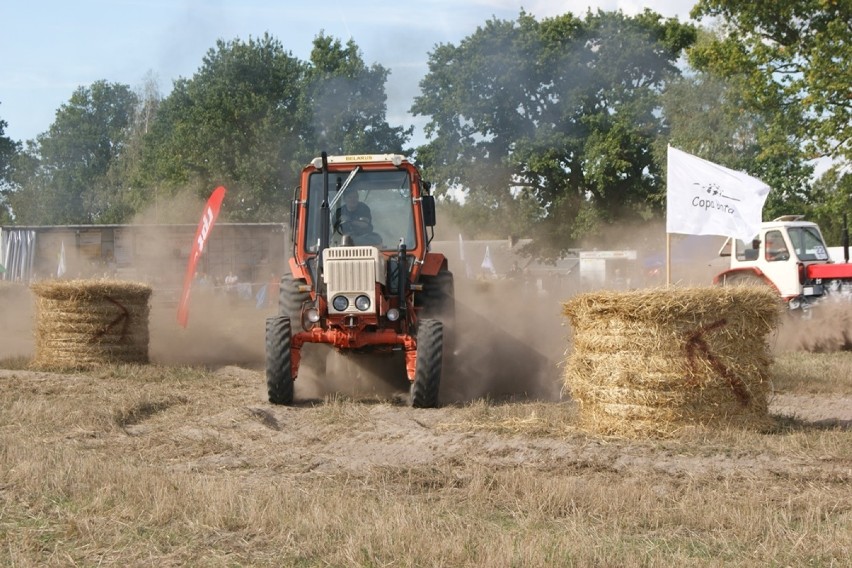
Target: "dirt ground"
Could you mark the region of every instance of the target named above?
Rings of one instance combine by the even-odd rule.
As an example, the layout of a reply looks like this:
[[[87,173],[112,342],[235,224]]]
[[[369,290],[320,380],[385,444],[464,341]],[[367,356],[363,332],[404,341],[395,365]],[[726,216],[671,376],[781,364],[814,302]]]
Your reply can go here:
[[[519,466],[552,469],[575,468],[646,475],[709,477],[747,474],[755,478],[849,479],[850,462],[834,456],[816,460],[808,452],[784,454],[765,448],[725,453],[719,448],[686,451],[676,443],[664,444],[636,441],[598,439],[573,430],[568,424],[574,411],[572,403],[515,403],[470,409],[469,405],[451,404],[425,411],[408,408],[402,400],[365,398],[354,404],[301,397],[292,407],[273,406],[266,402],[263,372],[235,366],[222,366],[210,375],[208,388],[201,382],[188,383],[183,387],[165,386],[127,394],[128,419],[121,431],[110,434],[87,431],[54,432],[66,440],[77,440],[83,446],[109,444],[138,446],[146,443],[187,448],[183,455],[163,456],[165,466],[183,471],[214,471],[234,468],[260,475],[273,454],[287,453],[286,469],[292,473],[359,474],[376,467],[418,467],[465,462],[497,467]],[[60,375],[30,371],[0,370],[3,392],[24,391],[30,396],[58,396],[76,399],[81,407],[102,403],[105,397],[119,405],[121,384],[104,388],[104,378],[91,375]],[[771,413],[797,417],[807,429],[852,427],[852,396],[778,395],[772,400]],[[191,448],[205,444],[203,452]],[[487,427],[491,413],[494,427]]]
[[[696,474],[744,468],[771,474],[818,467],[824,474],[848,474],[848,462],[814,464],[795,456],[744,455],[740,456],[686,456],[648,451],[640,445],[598,442],[583,436],[503,436],[487,430],[440,427],[465,422],[471,414],[467,402],[486,399],[493,405],[546,403],[553,414],[567,416],[574,412],[571,401],[562,396],[561,367],[570,338],[559,311],[559,299],[536,296],[524,302],[508,302],[494,285],[474,282],[460,297],[454,354],[450,355],[442,386],[442,408],[417,413],[405,405],[406,390],[399,361],[381,362],[379,373],[374,366],[326,352],[318,354],[327,362],[327,374],[317,375],[308,364],[296,382],[296,404],[292,407],[276,407],[267,403],[263,370],[264,320],[274,309],[216,296],[196,296],[191,307],[189,328],[177,327],[173,306],[152,300],[150,356],[154,364],[206,366],[221,383],[222,396],[193,416],[172,435],[177,438],[214,436],[226,440],[233,451],[204,457],[201,464],[188,457],[183,468],[228,467],[229,463],[260,464],[269,450],[270,438],[256,436],[259,431],[271,432],[276,446],[291,448],[294,469],[344,471],[392,464],[401,466],[474,459],[484,464],[583,462],[584,467],[627,468]],[[772,415],[794,417],[814,427],[837,426],[848,430],[852,424],[852,396],[776,393],[769,402]],[[0,358],[33,355],[34,314],[28,293],[21,293],[11,301],[7,292],[2,314]],[[357,414],[344,438],[323,436],[323,413],[316,409],[336,393],[364,401],[348,412]],[[87,375],[56,376],[34,371],[0,371],[0,378],[39,385],[49,383],[61,392],[99,381]],[[155,413],[125,428],[131,436],[144,436],[159,429]],[[776,349],[789,349],[794,340],[774,338]],[[535,416],[516,419],[534,422]]]

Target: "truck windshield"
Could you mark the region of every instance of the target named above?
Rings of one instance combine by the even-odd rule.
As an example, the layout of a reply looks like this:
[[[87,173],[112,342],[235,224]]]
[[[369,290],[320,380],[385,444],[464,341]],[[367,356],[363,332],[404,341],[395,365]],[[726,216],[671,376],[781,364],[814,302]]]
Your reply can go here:
[[[344,193],[357,195],[358,209],[358,230],[353,244],[368,244],[376,246],[382,250],[397,250],[401,238],[410,249],[416,245],[410,177],[406,170],[393,169],[385,171],[359,171],[351,179]],[[339,246],[347,229],[345,206],[355,207],[349,199],[337,197],[338,188],[343,185],[352,171],[340,171],[329,174],[329,204],[334,204],[329,225],[332,232],[329,240],[330,246]],[[323,187],[323,176],[320,171],[310,175],[309,185],[307,237],[305,245],[308,251],[316,251],[320,235],[320,221]],[[369,221],[365,223],[359,220],[369,214]]]
[[[789,227],[788,233],[798,259],[802,261],[825,260],[829,259],[828,253],[819,231],[814,227]]]

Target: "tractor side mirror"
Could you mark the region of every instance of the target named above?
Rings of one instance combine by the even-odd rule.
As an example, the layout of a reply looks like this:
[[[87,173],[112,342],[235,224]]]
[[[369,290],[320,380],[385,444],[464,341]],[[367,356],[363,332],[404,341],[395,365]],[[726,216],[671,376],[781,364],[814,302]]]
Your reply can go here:
[[[436,209],[434,196],[430,195],[424,195],[422,198],[422,204],[424,224],[428,227],[434,227],[436,223]]]

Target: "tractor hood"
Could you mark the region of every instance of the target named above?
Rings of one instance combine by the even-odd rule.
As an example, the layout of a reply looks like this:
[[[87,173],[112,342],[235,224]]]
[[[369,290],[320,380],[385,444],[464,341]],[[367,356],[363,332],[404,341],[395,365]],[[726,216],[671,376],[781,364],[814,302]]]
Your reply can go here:
[[[852,263],[819,263],[807,265],[807,276],[811,279],[852,279]]]

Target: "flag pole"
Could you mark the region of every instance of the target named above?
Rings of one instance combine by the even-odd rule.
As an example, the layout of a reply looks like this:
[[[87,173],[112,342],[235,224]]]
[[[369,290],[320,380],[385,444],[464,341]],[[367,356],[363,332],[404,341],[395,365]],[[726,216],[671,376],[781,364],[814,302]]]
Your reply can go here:
[[[666,235],[666,287],[669,287],[671,284],[671,233],[667,232]]]

